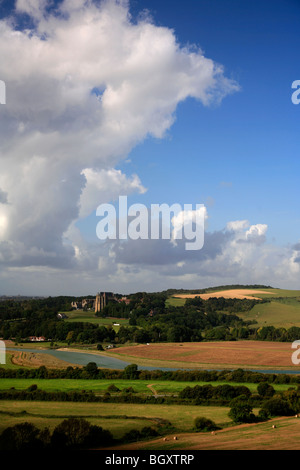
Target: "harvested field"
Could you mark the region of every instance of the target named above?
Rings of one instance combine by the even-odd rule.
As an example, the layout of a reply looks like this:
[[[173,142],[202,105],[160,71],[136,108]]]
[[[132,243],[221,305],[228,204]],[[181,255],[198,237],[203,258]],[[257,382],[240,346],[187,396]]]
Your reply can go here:
[[[14,365],[25,367],[35,367],[33,368],[39,367],[43,365],[49,368],[65,368],[72,364],[66,362],[48,354],[44,354],[37,352],[37,353],[22,351],[12,351],[14,352],[9,352],[10,356],[10,362]]]
[[[194,368],[215,367],[229,368],[234,367],[267,369],[268,368],[278,369],[282,368],[300,371],[300,367],[293,365],[291,358],[293,351],[290,343],[281,343],[257,341],[229,341],[225,342],[175,343],[159,343],[118,348],[110,352],[113,356],[117,356],[121,359],[143,365],[144,364],[160,365],[164,363],[165,367],[178,367]]]
[[[140,442],[119,446],[117,450],[220,450],[300,450],[300,419],[293,417],[285,417],[283,418],[277,418],[267,422],[255,424],[248,424],[231,427],[218,431],[213,434],[209,433],[194,433],[176,434],[178,440],[174,440],[174,435],[167,436],[166,440],[161,438],[145,443]],[[275,424],[277,428],[271,428]]]
[[[260,300],[260,298],[255,296],[262,294],[269,294],[273,295],[274,293],[267,291],[252,289],[231,289],[233,290],[228,290],[213,292],[202,294],[176,294],[172,297],[179,298],[191,298],[200,297],[205,300],[211,298],[218,298],[222,297],[224,298],[247,299],[253,299]]]

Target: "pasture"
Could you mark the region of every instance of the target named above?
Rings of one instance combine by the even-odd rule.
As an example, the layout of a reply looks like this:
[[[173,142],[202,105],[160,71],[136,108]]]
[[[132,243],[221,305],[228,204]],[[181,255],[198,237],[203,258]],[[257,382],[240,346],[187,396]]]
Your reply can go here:
[[[253,320],[257,322],[254,326],[269,326],[288,328],[295,326],[300,327],[300,290],[270,289],[231,289],[229,290],[221,290],[211,291],[204,294],[176,294],[168,299],[166,305],[179,306],[183,306],[187,298],[191,298],[200,297],[204,300],[211,298],[218,298],[222,297],[226,298],[245,299],[266,299],[271,301],[267,303],[255,305],[249,312],[241,312],[236,314],[244,320]]]
[[[174,440],[174,433],[170,434],[166,437],[167,441],[161,438],[146,442],[127,444],[118,447],[118,450],[130,451],[133,450],[156,450],[167,451],[190,450],[194,451],[201,450],[300,450],[300,419],[293,417],[285,417],[281,418],[275,418],[269,421],[255,424],[245,424],[226,428],[215,432],[215,434],[207,433],[194,433],[176,434],[178,440]],[[108,450],[115,450],[112,447]]]
[[[64,312],[67,316],[66,322],[87,322],[95,324],[99,326],[106,326],[110,325],[114,328],[116,332],[119,330],[119,326],[127,326],[130,320],[123,318],[118,318],[108,317],[104,318],[96,316],[94,310],[83,311],[85,310],[71,310],[73,311]]]
[[[79,391],[91,391],[97,394],[102,394],[106,392],[109,386],[113,384],[121,391],[131,386],[137,394],[150,395],[154,393],[160,395],[176,395],[186,387],[194,387],[197,385],[203,386],[209,384],[213,386],[218,386],[228,384],[235,386],[246,386],[252,392],[256,392],[258,383],[250,383],[223,381],[212,381],[208,382],[200,381],[188,381],[156,380],[152,379],[147,380],[107,379],[65,379],[9,378],[0,378],[0,390],[8,390],[12,388],[19,390],[27,390],[33,383],[40,389],[49,392],[64,391],[62,392]],[[292,386],[289,384],[271,384],[276,391],[283,391],[287,390]]]
[[[197,416],[204,416],[215,421],[218,425],[223,426],[230,424],[230,420],[228,417],[229,408],[225,407],[208,406],[162,405],[148,405],[113,403],[87,403],[65,402],[51,402],[7,401],[4,400],[0,402],[0,433],[6,428],[25,421],[30,422],[42,429],[46,427],[51,431],[64,419],[71,417],[82,417],[86,419],[91,423],[110,430],[115,438],[120,438],[128,431],[132,429],[137,429],[141,430],[144,426],[151,426],[157,429],[158,425],[165,425],[168,421],[174,430],[181,432],[192,432],[194,420]]]

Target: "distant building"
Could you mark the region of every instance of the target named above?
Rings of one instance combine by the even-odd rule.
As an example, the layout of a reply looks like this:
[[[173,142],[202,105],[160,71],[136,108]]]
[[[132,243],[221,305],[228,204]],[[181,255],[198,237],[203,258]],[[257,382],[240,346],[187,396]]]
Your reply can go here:
[[[57,317],[60,319],[67,319],[68,318],[67,315],[61,312],[57,314]]]
[[[35,336],[31,336],[30,335],[29,340],[33,342],[37,342],[46,341],[46,338],[42,336],[39,337]]]
[[[82,302],[78,301],[74,301],[72,302],[71,303],[71,307],[77,310],[77,309],[81,309],[82,307]]]
[[[96,297],[95,304],[95,311],[96,313],[102,311],[107,304],[109,300],[114,300],[114,296],[112,292],[99,292]]]
[[[123,297],[119,299],[118,298],[118,302],[124,302],[127,306],[130,302],[130,299],[126,298],[128,297]]]
[[[95,299],[84,299],[81,301],[75,301],[71,302],[71,308],[78,310],[79,309],[83,309],[94,308],[95,304]]]

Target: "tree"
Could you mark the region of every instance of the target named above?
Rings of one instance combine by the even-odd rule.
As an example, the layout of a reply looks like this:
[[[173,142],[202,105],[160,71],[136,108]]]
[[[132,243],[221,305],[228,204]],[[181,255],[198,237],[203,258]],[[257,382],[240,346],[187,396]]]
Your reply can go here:
[[[40,434],[40,430],[30,423],[24,422],[11,427],[6,428],[2,433],[0,437],[0,450],[19,450],[40,449],[44,446],[42,440],[39,435]]]
[[[267,401],[263,404],[262,409],[269,417],[282,416],[289,416],[295,413],[287,401],[282,399],[278,397],[273,397]]]
[[[275,393],[275,391],[273,387],[269,384],[265,382],[263,382],[258,385],[257,390],[258,394],[262,397],[272,397]]]
[[[124,368],[124,370],[122,376],[123,379],[138,379],[139,374],[138,370],[138,366],[135,364],[131,364]]]
[[[242,395],[233,399],[230,403],[230,408],[231,408],[228,414],[229,417],[236,423],[245,423],[252,422],[254,418],[254,416],[252,412],[252,405],[248,397],[244,395]]]
[[[95,378],[97,376],[98,372],[98,368],[96,363],[94,362],[89,362],[84,368],[84,369],[91,378]]]
[[[110,432],[98,426],[92,425],[86,420],[82,418],[71,418],[63,421],[53,431],[51,442],[53,447],[82,448],[89,446],[97,446],[109,444],[112,440],[112,436]]]

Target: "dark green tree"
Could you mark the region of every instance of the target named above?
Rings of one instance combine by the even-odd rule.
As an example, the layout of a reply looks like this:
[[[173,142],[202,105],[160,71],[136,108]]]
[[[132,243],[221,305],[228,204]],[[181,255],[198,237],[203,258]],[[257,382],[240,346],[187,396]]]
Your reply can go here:
[[[263,382],[258,385],[257,390],[258,394],[262,397],[267,397],[271,398],[275,393],[275,389],[269,384],[265,382]]]
[[[127,379],[138,379],[139,374],[138,370],[138,366],[135,364],[131,364],[126,367],[125,368],[122,375],[122,378]]]
[[[24,422],[11,427],[6,428],[2,433],[0,437],[0,450],[33,450],[42,449],[44,445],[42,440],[39,436],[40,430],[30,423]]]
[[[230,410],[228,414],[229,417],[236,423],[246,423],[251,422],[254,420],[254,416],[252,412],[253,407],[248,397],[244,395],[242,395],[233,399],[230,403]]]
[[[94,378],[97,377],[98,373],[98,368],[96,363],[94,362],[89,362],[84,368],[85,372],[86,371],[90,378]]]

